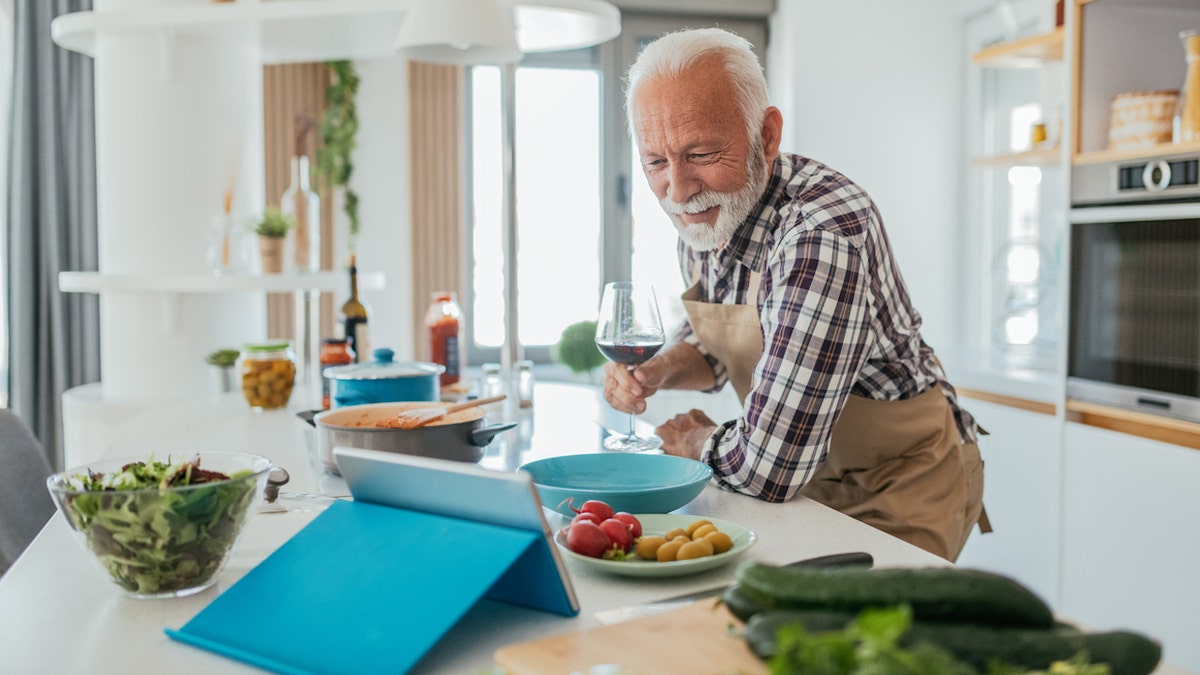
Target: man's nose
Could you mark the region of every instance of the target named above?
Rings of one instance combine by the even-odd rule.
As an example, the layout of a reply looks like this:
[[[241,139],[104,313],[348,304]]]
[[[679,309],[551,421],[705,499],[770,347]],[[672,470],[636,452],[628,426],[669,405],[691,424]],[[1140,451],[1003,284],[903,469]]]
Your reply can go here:
[[[670,184],[668,190],[668,198],[677,203],[683,203],[703,190],[702,185],[691,168],[685,163],[673,163],[670,172]]]

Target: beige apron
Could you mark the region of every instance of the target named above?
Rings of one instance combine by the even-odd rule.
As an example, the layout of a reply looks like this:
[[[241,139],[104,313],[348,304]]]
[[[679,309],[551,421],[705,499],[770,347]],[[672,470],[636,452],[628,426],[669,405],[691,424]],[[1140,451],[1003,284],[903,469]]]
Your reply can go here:
[[[938,386],[910,399],[883,402],[851,394],[834,428],[829,455],[800,493],[950,561],[955,561],[977,521],[984,532],[990,531],[982,508],[983,470],[978,446],[961,442],[953,410]],[[756,304],[732,305],[702,302],[699,282],[681,296],[691,327],[705,349],[725,366],[729,381],[744,405],[750,392],[754,369],[763,351],[763,338]],[[760,275],[752,272],[748,298],[757,299]]]

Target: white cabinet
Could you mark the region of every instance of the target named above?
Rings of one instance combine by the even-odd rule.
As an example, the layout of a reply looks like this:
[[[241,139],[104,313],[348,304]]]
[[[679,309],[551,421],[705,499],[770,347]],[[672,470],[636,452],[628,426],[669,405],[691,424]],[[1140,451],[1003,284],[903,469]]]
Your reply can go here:
[[[984,503],[995,532],[988,534],[973,533],[958,561],[961,566],[983,569],[1011,576],[1028,586],[1053,605],[1058,594],[1059,504],[1061,425],[1055,416],[1022,410],[998,404],[963,398],[962,403],[991,434],[980,438],[980,449],[985,465],[985,488]]]
[[[1200,670],[1200,563],[1200,452],[1075,423],[1066,423],[1063,479],[1063,568],[1060,611],[1096,629],[1129,628],[1149,634],[1163,642],[1165,659],[1190,671]]]

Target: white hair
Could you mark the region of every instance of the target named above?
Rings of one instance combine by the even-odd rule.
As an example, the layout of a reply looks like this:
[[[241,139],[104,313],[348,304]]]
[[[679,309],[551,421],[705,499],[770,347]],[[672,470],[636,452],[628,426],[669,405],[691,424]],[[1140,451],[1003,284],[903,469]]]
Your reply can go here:
[[[769,105],[766,82],[761,65],[747,40],[731,32],[717,28],[683,30],[663,35],[643,48],[629,70],[626,79],[626,112],[631,134],[636,140],[632,104],[637,90],[642,83],[663,77],[677,77],[698,61],[709,56],[719,57],[735,89],[736,103],[742,115],[750,140],[760,139],[762,121]]]

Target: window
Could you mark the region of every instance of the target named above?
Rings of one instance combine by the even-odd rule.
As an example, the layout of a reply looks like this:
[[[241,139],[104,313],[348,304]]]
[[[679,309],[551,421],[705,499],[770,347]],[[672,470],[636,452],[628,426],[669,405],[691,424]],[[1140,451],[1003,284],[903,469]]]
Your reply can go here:
[[[600,72],[592,66],[526,66],[516,69],[516,153],[518,244],[519,338],[529,351],[541,352],[555,343],[568,324],[593,318],[601,287]],[[471,173],[473,222],[469,324],[474,327],[472,362],[502,345],[504,333],[504,273],[502,255],[502,215],[503,203],[500,69],[491,66],[473,68],[471,87],[472,114]],[[529,354],[545,360],[549,354]]]
[[[676,232],[646,183],[624,120],[623,76],[642,46],[662,33],[687,27],[723,26],[747,38],[765,59],[766,20],[743,20],[625,14],[620,38],[604,45],[577,51],[527,55],[516,70],[515,99],[518,252],[517,271],[519,337],[527,358],[546,363],[565,326],[594,318],[604,282],[630,279],[654,285],[665,325],[673,328],[685,318],[679,297],[685,289],[676,258]],[[504,277],[502,246],[501,80],[499,68],[482,66],[471,69],[468,110],[468,202],[470,208],[467,261],[468,293],[464,306],[468,336],[468,362],[498,361],[504,333]]]

